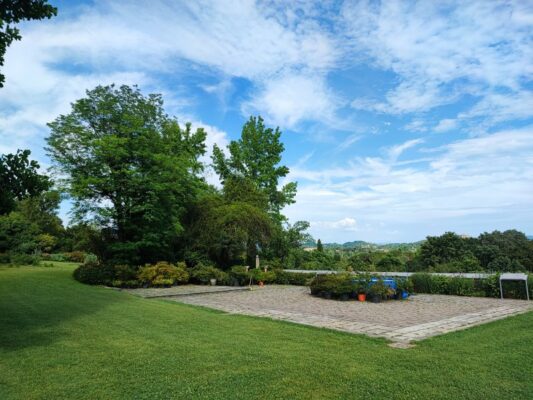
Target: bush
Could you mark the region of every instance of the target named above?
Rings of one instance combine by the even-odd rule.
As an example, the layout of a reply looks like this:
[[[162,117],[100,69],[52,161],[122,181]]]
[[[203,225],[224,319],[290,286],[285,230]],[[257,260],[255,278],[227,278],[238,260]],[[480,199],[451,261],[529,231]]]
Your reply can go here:
[[[189,274],[186,269],[185,263],[181,262],[176,265],[173,265],[167,262],[159,262],[154,265],[147,265],[141,268],[140,269],[137,276],[138,280],[145,285],[160,287],[165,287],[174,285],[187,283],[189,279]]]
[[[73,273],[73,278],[82,283],[94,285],[101,284],[111,284],[114,277],[114,271],[112,267],[108,266],[102,265],[96,262],[89,262],[83,264],[76,269]]]
[[[314,273],[301,273],[287,272],[280,270],[275,271],[275,275],[276,273],[275,283],[279,284],[290,285],[304,286],[308,286],[313,279],[315,278],[316,274]]]
[[[191,281],[202,284],[209,284],[211,279],[216,279],[218,284],[225,284],[228,280],[228,274],[221,270],[213,266],[201,264],[203,263],[200,263],[190,270]]]
[[[10,257],[10,263],[17,266],[28,265],[39,265],[40,261],[40,257],[38,255],[32,254],[16,254],[11,253],[9,257]]]
[[[265,271],[261,269],[252,269],[251,271],[251,275],[254,282],[272,283],[276,281],[276,273],[273,271]]]
[[[346,296],[351,297],[355,297],[357,290],[357,281],[352,274],[346,273],[341,274],[326,274],[316,275],[310,283],[311,294],[327,297],[341,298]]]
[[[248,285],[250,282],[251,275],[247,268],[248,267],[238,265],[231,267],[229,274],[230,282],[233,285],[237,285],[241,286]]]

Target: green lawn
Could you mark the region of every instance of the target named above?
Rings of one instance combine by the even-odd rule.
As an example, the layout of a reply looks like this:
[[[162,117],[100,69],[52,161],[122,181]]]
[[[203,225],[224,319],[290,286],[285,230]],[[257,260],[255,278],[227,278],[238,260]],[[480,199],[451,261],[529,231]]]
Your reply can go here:
[[[161,300],[146,300],[113,290],[79,284],[71,278],[73,265],[64,264],[51,267],[0,268],[0,399],[164,399],[175,398],[230,399],[253,398],[276,399],[520,399],[533,398],[533,313],[427,340],[408,350],[390,348],[385,341],[258,318],[232,315]]]

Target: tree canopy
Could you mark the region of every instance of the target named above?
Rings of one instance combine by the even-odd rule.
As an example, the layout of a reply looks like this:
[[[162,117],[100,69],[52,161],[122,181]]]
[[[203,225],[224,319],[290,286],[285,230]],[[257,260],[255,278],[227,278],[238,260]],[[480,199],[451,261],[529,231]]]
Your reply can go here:
[[[39,173],[38,171],[40,167],[37,161],[28,159],[31,153],[29,150],[20,150],[15,154],[0,155],[0,186],[2,190],[0,192],[0,215],[8,213],[16,208],[16,202],[29,197],[37,196],[50,188],[51,183],[48,177]]]
[[[268,209],[272,214],[281,219],[281,209],[286,205],[293,203],[297,187],[295,182],[289,183],[278,189],[279,180],[287,175],[290,170],[285,166],[280,164],[284,146],[280,140],[281,132],[278,128],[274,129],[265,127],[263,118],[252,116],[243,126],[240,140],[230,142],[228,147],[229,157],[215,144],[213,151],[213,167],[220,177],[224,186],[230,180],[235,178],[246,179],[257,186],[268,197]]]
[[[12,25],[25,20],[39,20],[57,15],[57,9],[49,4],[47,0],[0,0],[0,66],[4,66],[4,58],[7,48],[15,40],[21,40],[20,30]],[[0,88],[3,87],[5,79],[4,75],[0,73]]]
[[[197,192],[203,181],[199,174],[203,167],[197,158],[205,152],[205,131],[200,128],[193,132],[191,125],[187,123],[183,129],[175,119],[164,113],[162,96],[154,94],[143,96],[138,88],[134,87],[109,85],[97,87],[87,92],[87,96],[73,103],[71,113],[60,116],[48,125],[51,130],[47,149],[58,171],[66,176],[63,185],[74,201],[74,207],[78,220],[91,220],[102,228],[102,239],[111,243],[103,257],[131,263],[136,263],[173,257],[172,246],[183,232],[182,218],[189,204],[193,202]]]

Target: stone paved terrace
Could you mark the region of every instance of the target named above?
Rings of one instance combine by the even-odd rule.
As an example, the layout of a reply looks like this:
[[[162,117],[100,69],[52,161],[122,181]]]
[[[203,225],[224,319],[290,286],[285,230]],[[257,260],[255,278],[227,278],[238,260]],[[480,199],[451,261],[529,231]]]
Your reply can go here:
[[[170,298],[175,301],[212,308],[233,313],[265,317],[360,334],[389,339],[399,347],[415,341],[492,321],[528,311],[533,310],[533,303],[522,300],[502,300],[490,298],[482,298],[436,295],[416,295],[405,301],[391,301],[384,303],[375,303],[351,301],[343,302],[318,298],[310,295],[308,287],[284,286],[273,285],[260,289],[204,294]]]

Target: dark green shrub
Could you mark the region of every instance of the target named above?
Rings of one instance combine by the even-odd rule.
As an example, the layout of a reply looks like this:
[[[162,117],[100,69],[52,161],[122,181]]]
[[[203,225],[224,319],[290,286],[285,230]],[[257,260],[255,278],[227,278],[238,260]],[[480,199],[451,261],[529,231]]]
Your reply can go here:
[[[95,285],[100,284],[110,284],[114,278],[114,271],[113,267],[100,264],[96,262],[89,262],[81,265],[73,271],[73,277],[78,281],[87,284]]]
[[[311,294],[316,295],[322,295],[320,296],[339,298],[354,297],[356,293],[358,284],[357,281],[352,274],[346,273],[340,274],[323,274],[315,276],[310,283]]]
[[[199,262],[194,268],[190,269],[190,273],[191,281],[196,283],[205,284],[209,284],[211,279],[216,279],[218,284],[225,284],[228,280],[228,274],[221,270],[215,267],[210,265],[205,265]]]
[[[275,270],[276,276],[275,283],[280,284],[288,285],[307,286],[309,285],[311,281],[316,275],[316,273],[302,273],[286,272],[282,270]]]
[[[242,286],[250,284],[251,274],[248,270],[247,267],[238,265],[230,268],[229,276],[231,284]]]
[[[189,278],[189,274],[186,269],[185,263],[181,262],[176,265],[173,265],[167,262],[159,262],[154,265],[147,265],[139,269],[137,277],[139,281],[146,285],[160,287],[171,286],[177,284],[183,284],[188,282]]]

